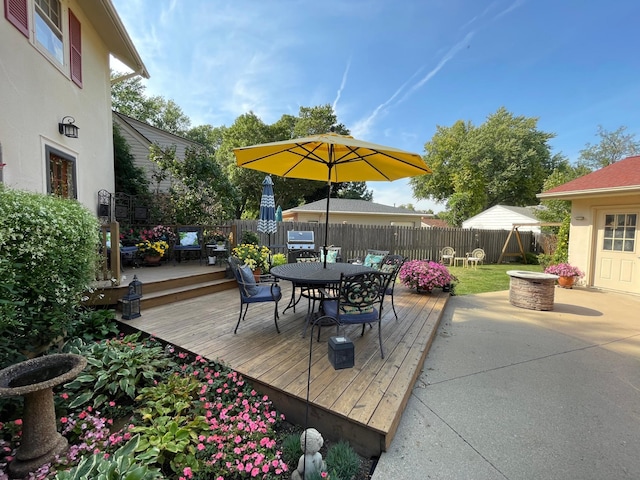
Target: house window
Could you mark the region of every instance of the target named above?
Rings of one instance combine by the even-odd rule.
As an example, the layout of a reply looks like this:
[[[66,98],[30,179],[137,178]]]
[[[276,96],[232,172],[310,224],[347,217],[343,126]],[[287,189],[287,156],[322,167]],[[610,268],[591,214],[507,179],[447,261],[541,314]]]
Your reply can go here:
[[[82,48],[81,23],[69,8],[63,7],[61,0],[4,0],[5,18],[23,34],[48,60],[80,87],[82,87]],[[29,11],[33,12],[33,25],[30,29],[29,21],[31,17]],[[63,21],[63,16],[68,13],[68,23]],[[65,47],[67,50],[67,62],[65,65]]]
[[[48,167],[48,193],[65,198],[77,199],[76,174],[76,163],[75,158],[53,148],[47,146],[45,151]]]
[[[637,214],[607,214],[605,217],[605,222],[603,242],[603,250],[608,251],[635,252],[635,242],[637,219]]]
[[[63,37],[62,31],[61,12],[61,8],[59,0],[35,0],[34,4],[35,8],[35,39],[61,66],[64,62]]]

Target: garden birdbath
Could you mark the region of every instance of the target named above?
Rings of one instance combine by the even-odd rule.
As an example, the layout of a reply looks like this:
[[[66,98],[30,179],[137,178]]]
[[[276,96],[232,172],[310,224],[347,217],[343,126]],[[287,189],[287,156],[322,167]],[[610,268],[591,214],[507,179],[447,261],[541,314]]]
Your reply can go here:
[[[0,371],[0,397],[24,396],[22,439],[14,460],[9,464],[9,472],[12,478],[22,478],[42,465],[51,461],[55,456],[64,452],[68,446],[67,440],[57,431],[52,387],[71,381],[86,367],[87,361],[83,356],[72,354],[52,354],[24,361],[6,368]]]

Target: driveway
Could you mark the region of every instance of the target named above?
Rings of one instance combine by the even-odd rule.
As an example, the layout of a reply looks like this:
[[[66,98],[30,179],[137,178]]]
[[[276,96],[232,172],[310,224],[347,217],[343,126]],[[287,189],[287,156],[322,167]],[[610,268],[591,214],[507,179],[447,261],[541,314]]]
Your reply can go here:
[[[554,310],[550,312],[531,311],[509,305],[507,291],[479,295],[452,297],[447,306],[439,329],[389,451],[382,454],[371,480],[407,479],[540,480],[640,479],[640,297],[585,289],[564,289],[556,288]]]

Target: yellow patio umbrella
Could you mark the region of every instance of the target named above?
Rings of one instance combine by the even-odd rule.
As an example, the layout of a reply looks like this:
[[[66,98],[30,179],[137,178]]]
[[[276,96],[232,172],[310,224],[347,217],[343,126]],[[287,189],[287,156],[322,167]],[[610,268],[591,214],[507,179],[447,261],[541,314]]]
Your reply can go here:
[[[332,183],[364,181],[391,181],[408,177],[431,173],[431,169],[425,163],[420,155],[395,148],[358,140],[352,137],[331,132],[323,134],[283,141],[261,144],[233,149],[238,166],[252,169],[283,177],[327,181],[328,186],[325,225],[324,257],[326,262],[329,209],[329,201]]]

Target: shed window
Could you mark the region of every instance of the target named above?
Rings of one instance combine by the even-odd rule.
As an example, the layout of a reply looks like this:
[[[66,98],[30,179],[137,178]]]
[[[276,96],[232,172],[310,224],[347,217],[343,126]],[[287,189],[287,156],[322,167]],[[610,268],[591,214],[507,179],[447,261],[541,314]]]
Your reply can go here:
[[[637,221],[637,214],[607,214],[605,217],[605,223],[602,249],[608,251],[635,252],[635,241]]]

